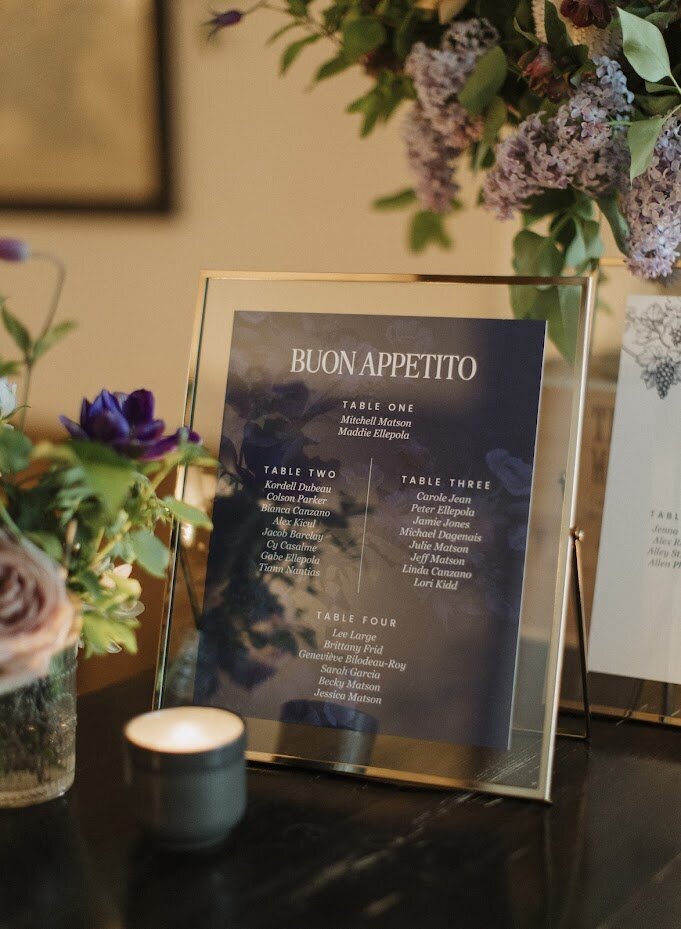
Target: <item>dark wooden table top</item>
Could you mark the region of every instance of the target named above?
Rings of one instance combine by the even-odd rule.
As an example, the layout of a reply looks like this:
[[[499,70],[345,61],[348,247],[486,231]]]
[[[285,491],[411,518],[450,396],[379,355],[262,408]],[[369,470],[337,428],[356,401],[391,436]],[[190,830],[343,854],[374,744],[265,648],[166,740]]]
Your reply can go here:
[[[260,768],[249,771],[249,802],[246,817],[224,846],[210,855],[184,856],[158,853],[139,836],[129,814],[122,778],[120,728],[125,719],[149,706],[151,684],[146,676],[84,697],[79,703],[79,749],[76,785],[64,799],[27,810],[0,813],[0,926],[4,929],[161,929],[257,929],[274,926],[301,929],[354,929],[358,927],[482,929],[679,929],[681,922],[681,732],[633,723],[596,722],[592,750],[580,743],[559,740],[553,806],[460,793],[410,789],[300,771]]]

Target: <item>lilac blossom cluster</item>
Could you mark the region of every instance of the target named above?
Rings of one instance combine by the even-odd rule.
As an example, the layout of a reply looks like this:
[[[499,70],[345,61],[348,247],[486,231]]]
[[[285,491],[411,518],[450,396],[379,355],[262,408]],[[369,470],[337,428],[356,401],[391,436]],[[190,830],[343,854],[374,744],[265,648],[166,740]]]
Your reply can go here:
[[[624,127],[616,124],[629,118],[633,96],[627,88],[625,77],[618,63],[606,57],[595,58],[596,74],[593,80],[585,80],[553,117],[543,119],[539,114],[533,114],[521,123],[516,133],[496,147],[496,166],[488,173],[484,187],[485,206],[499,218],[506,219],[526,207],[529,198],[547,189],[564,189],[571,186],[593,197],[626,188],[629,158]]]
[[[418,101],[408,115],[404,128],[404,136],[410,168],[416,179],[415,190],[423,207],[441,213],[447,212],[458,188],[453,179],[453,161],[463,149],[482,137],[483,119],[471,115],[458,101],[457,96],[480,58],[498,42],[498,32],[485,20],[472,19],[453,23],[443,36],[440,49],[430,49],[422,43],[415,44],[406,62],[406,71],[412,77]]]
[[[411,109],[404,122],[403,133],[409,166],[414,179],[414,185],[417,196],[422,207],[437,213],[446,213],[451,207],[451,203],[459,189],[454,179],[452,162],[458,154],[457,150],[448,146],[443,138],[432,126],[424,115],[421,105],[417,102]]]
[[[681,118],[673,117],[667,123],[656,144],[651,164],[646,172],[636,178],[624,200],[624,213],[629,225],[630,234],[627,245],[627,266],[638,277],[651,278],[668,277],[672,272],[681,244]]]

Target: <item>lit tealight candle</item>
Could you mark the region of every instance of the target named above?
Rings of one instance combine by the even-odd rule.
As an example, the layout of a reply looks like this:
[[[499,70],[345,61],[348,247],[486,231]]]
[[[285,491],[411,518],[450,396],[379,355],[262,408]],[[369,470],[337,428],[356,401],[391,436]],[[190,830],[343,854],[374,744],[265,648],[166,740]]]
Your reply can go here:
[[[245,724],[238,715],[218,708],[189,706],[165,709],[144,714],[129,721],[124,728],[126,747],[126,778],[131,789],[135,814],[141,826],[161,843],[174,848],[190,850],[209,847],[222,841],[241,818],[245,810],[246,794],[244,753],[246,742]]]

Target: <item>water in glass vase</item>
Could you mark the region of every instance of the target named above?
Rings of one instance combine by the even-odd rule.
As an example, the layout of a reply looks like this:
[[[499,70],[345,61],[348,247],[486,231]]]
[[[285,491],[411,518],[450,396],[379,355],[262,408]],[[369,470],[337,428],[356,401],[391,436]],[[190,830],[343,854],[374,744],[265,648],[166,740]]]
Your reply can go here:
[[[75,768],[76,694],[76,648],[72,645],[52,658],[48,675],[0,696],[0,808],[23,807],[51,800],[65,793],[73,783]]]

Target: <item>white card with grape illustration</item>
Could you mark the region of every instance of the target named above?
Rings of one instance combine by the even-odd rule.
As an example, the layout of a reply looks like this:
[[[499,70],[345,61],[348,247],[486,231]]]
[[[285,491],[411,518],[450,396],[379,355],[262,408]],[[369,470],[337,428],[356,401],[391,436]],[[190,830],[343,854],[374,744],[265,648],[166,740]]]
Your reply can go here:
[[[681,684],[681,297],[651,297],[633,296],[629,301],[621,358],[589,646],[589,670],[633,678]]]

